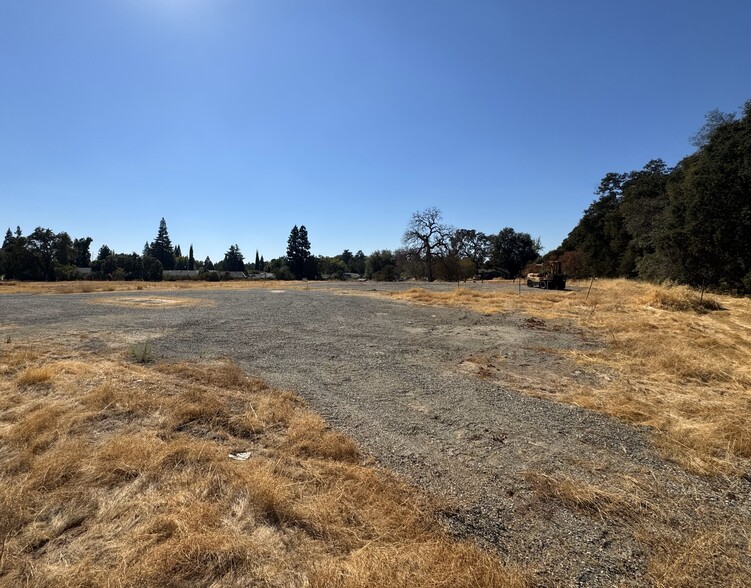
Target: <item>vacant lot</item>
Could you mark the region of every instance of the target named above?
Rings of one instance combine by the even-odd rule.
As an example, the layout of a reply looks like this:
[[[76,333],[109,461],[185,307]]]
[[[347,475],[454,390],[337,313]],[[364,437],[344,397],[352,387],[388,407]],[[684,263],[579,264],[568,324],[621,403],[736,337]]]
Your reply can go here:
[[[386,285],[354,285],[346,292],[368,296],[340,296],[323,286],[275,285],[255,289],[146,291],[47,295],[11,294],[0,297],[0,335],[3,340],[67,346],[73,353],[125,354],[146,341],[158,361],[206,362],[228,357],[274,386],[298,391],[332,426],[352,436],[366,453],[440,500],[442,521],[458,536],[475,538],[506,560],[532,568],[540,583],[552,585],[589,585],[744,586],[751,580],[748,530],[751,526],[749,477],[742,475],[745,457],[733,453],[732,470],[712,469],[709,476],[696,475],[691,468],[666,459],[665,447],[655,447],[653,429],[637,428],[606,415],[555,401],[563,382],[578,389],[611,391],[608,381],[623,376],[600,362],[579,362],[577,358],[598,358],[609,346],[602,333],[558,312],[558,304],[573,292],[544,292],[487,285],[473,285],[475,293],[529,300],[536,314],[514,305],[491,308],[426,300],[399,284],[395,289],[420,306],[385,297]],[[429,292],[452,296],[455,286],[431,285]]]

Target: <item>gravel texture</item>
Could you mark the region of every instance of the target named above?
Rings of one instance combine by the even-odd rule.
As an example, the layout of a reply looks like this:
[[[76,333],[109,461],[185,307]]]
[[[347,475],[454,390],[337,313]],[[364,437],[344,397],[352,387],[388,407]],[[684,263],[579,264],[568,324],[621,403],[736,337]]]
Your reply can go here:
[[[567,348],[591,345],[573,328],[542,330],[523,316],[486,316],[463,310],[418,306],[371,296],[345,296],[312,284],[309,289],[212,291],[126,292],[87,295],[0,295],[0,337],[17,339],[47,337],[89,349],[126,348],[136,341],[150,340],[158,356],[194,360],[229,356],[254,375],[303,395],[334,427],[351,435],[376,461],[441,500],[445,525],[458,536],[471,536],[509,560],[535,568],[540,585],[584,586],[645,585],[647,555],[622,517],[588,513],[539,496],[530,481],[530,472],[551,475],[561,472],[607,486],[610,475],[650,479],[667,501],[676,501],[689,524],[691,512],[709,502],[726,503],[727,487],[686,474],[659,457],[646,433],[591,411],[529,396],[470,375],[461,367],[467,358],[479,354],[504,356],[508,371],[545,369],[552,375],[581,373],[562,359],[538,349],[542,346]],[[141,297],[195,300],[194,306],[148,307],[129,305],[129,301]],[[747,497],[719,510],[717,517],[749,512]],[[349,287],[362,290],[385,289],[385,285],[356,284]],[[97,300],[121,298],[124,305],[98,304]]]

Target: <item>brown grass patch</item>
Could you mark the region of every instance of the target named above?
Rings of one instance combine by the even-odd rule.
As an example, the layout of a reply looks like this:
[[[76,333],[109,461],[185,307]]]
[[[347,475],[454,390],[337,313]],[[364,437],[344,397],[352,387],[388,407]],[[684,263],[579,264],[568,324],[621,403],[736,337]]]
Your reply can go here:
[[[751,579],[751,556],[749,545],[748,519],[728,511],[718,512],[704,502],[700,495],[693,495],[688,488],[666,488],[649,476],[635,476],[602,472],[591,481],[559,472],[548,474],[536,471],[529,471],[524,474],[541,504],[551,503],[574,512],[618,523],[623,529],[623,533],[633,536],[641,546],[649,550],[648,575],[651,585],[662,587],[701,588],[705,586],[718,586],[738,588],[748,586]]]
[[[354,442],[332,430],[294,394],[272,389],[228,363],[135,364],[115,357],[80,355],[38,344],[33,351],[15,345],[0,356],[0,397],[14,399],[0,406],[0,585],[69,586],[382,586],[525,586],[527,577],[517,568],[507,566],[472,544],[452,541],[439,529],[431,502],[387,473],[364,466]],[[247,461],[233,461],[228,454],[240,451],[250,453]]]
[[[542,320],[573,325],[597,336],[603,344],[599,349],[589,352],[546,349],[552,353],[560,354],[603,375],[601,386],[583,385],[560,374],[554,376],[562,382],[555,398],[612,415],[634,424],[653,427],[666,456],[693,472],[706,474],[744,471],[743,460],[751,459],[751,434],[747,425],[751,407],[751,300],[714,295],[702,297],[690,288],[668,285],[658,286],[626,280],[599,280],[588,295],[589,283],[581,284],[582,288],[566,292],[526,291],[521,295],[514,292],[460,289],[449,292],[431,292],[418,288],[399,293],[384,293],[393,298],[419,303],[467,308],[483,313],[523,313]],[[530,381],[529,389],[539,389]],[[527,369],[525,379],[532,377]]]
[[[609,490],[584,480],[574,478],[565,474],[549,475],[534,471],[527,471],[525,476],[540,497],[553,498],[567,506],[576,510],[595,515],[601,518],[609,518],[616,514],[620,517],[626,519],[637,518],[639,506],[632,492],[624,491],[623,487],[614,484]]]
[[[307,282],[264,280],[240,280],[220,282],[195,281],[191,280],[150,282],[126,281],[83,281],[57,282],[0,282],[0,295],[7,294],[31,293],[36,294],[69,294],[142,291],[164,292],[188,290],[232,290],[255,289],[288,289],[307,288]]]

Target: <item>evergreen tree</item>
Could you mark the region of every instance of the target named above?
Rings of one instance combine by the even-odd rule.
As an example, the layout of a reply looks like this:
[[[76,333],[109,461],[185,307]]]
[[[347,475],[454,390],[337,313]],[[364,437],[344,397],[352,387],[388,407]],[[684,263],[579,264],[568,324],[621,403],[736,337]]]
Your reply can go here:
[[[101,261],[105,260],[108,256],[114,255],[114,252],[105,244],[99,248],[97,257],[97,261]]]
[[[192,244],[191,244],[189,249],[188,266],[188,270],[192,271],[195,270],[195,262],[193,248]]]
[[[182,254],[180,245],[177,245],[174,250],[174,256],[177,257],[182,257]]]
[[[236,244],[230,246],[229,250],[225,253],[224,262],[224,271],[244,271],[244,257],[241,252],[239,246]]]
[[[306,227],[303,225],[299,228],[295,225],[291,231],[288,239],[287,254],[287,264],[290,270],[296,279],[310,278],[315,277],[314,263],[311,261],[310,244]]]
[[[214,269],[214,265],[209,256],[208,255],[204,261],[203,269],[209,271],[207,270],[212,270]]]
[[[160,222],[158,232],[156,238],[149,246],[149,254],[160,261],[164,270],[172,270],[175,266],[175,252],[168,234],[166,222],[163,217]]]
[[[259,253],[257,249],[256,251],[254,268],[256,271],[260,271],[260,262]]]

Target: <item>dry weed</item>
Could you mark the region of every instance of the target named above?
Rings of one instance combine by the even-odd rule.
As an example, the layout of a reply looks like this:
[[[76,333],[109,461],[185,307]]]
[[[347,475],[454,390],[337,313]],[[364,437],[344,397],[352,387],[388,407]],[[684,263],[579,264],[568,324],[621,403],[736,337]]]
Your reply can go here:
[[[719,513],[706,506],[699,495],[665,487],[652,478],[621,475],[592,476],[596,478],[595,482],[560,473],[548,474],[537,471],[527,471],[525,476],[540,501],[544,503],[551,501],[566,509],[598,518],[618,521],[624,533],[633,536],[638,543],[649,550],[648,575],[652,585],[663,587],[700,588],[707,586],[726,586],[737,588],[748,585],[751,580],[751,552],[749,554],[748,519],[728,511]],[[683,507],[678,507],[683,501],[688,503]]]
[[[245,280],[240,280],[221,282],[213,282],[186,280],[180,281],[145,282],[129,281],[96,281],[82,280],[67,282],[0,282],[0,295],[7,294],[31,293],[36,294],[79,294],[109,292],[121,292],[144,291],[165,292],[181,290],[231,290],[254,289],[286,289],[301,288],[305,286],[304,282]]]
[[[293,586],[320,585],[523,586],[525,576],[470,544],[454,542],[442,534],[425,499],[390,476],[361,465],[355,444],[332,430],[295,395],[270,389],[231,364],[135,364],[115,358],[62,356],[60,350],[37,346],[34,356],[17,347],[4,354],[0,393],[17,401],[0,407],[0,539],[0,586],[50,586]],[[26,385],[23,374],[43,369],[47,388]],[[233,461],[228,455],[242,450],[251,456],[245,461]]]
[[[527,471],[524,476],[539,496],[546,498],[553,498],[571,508],[603,518],[609,518],[616,515],[623,519],[634,519],[638,518],[640,506],[633,491],[627,491],[621,486],[613,484],[611,490],[607,490],[584,480],[574,478],[566,474],[550,475],[535,471]]]
[[[751,411],[751,300],[721,296],[703,296],[689,288],[669,284],[658,286],[626,280],[600,280],[588,291],[589,283],[567,292],[532,291],[521,296],[511,291],[486,291],[459,289],[449,292],[430,292],[419,288],[386,295],[411,302],[469,308],[481,313],[524,313],[537,319],[567,322],[599,336],[603,346],[598,350],[585,352],[547,349],[548,352],[564,355],[607,376],[600,386],[583,386],[573,380],[564,382],[556,398],[615,416],[635,424],[653,427],[666,455],[691,471],[706,474],[744,471],[738,460],[751,458],[751,435],[745,423]],[[475,357],[478,373],[486,373]]]

